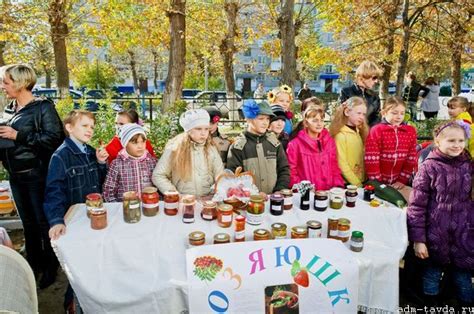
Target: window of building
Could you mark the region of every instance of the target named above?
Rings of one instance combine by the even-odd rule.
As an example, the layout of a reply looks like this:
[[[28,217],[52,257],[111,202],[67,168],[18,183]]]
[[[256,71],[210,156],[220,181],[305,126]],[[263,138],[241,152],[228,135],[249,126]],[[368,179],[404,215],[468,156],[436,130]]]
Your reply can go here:
[[[249,57],[251,56],[251,49],[250,48],[248,49],[244,52],[244,56]]]

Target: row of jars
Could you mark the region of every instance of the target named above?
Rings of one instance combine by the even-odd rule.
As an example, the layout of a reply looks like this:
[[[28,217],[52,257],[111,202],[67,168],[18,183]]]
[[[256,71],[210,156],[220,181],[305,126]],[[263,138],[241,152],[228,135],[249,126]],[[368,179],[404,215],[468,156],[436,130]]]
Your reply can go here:
[[[353,185],[349,185],[346,190],[339,188],[333,188],[328,191],[323,191],[319,190],[315,192],[313,208],[318,211],[325,211],[328,207],[332,209],[341,209],[344,204],[344,200],[347,207],[355,207],[358,196],[357,187]],[[300,208],[303,210],[309,210],[310,206],[310,194],[308,190],[305,194],[300,195]]]

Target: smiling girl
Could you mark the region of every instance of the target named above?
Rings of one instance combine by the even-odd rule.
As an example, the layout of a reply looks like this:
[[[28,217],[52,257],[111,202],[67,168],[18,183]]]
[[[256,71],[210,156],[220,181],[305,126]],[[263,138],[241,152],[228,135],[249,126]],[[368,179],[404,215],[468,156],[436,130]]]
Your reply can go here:
[[[416,154],[416,146],[417,142],[416,129],[403,121],[406,109],[406,105],[400,97],[389,97],[386,101],[381,111],[383,119],[381,123],[373,127],[370,131],[365,144],[365,164],[367,175],[370,180],[377,180],[383,183],[388,184],[399,190],[404,188],[415,171],[417,159]]]

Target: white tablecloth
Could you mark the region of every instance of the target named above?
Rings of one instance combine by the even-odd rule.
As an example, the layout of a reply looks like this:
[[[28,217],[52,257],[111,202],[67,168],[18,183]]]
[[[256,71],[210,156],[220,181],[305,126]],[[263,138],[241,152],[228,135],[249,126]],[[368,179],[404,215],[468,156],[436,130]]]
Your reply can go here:
[[[216,221],[209,222],[202,220],[196,211],[196,222],[191,224],[181,223],[182,216],[165,216],[161,207],[159,214],[154,217],[142,217],[141,222],[134,224],[124,223],[121,203],[110,203],[105,205],[108,211],[108,228],[101,230],[92,230],[83,204],[75,205],[68,213],[66,234],[53,243],[56,253],[83,308],[87,313],[177,313],[187,310],[187,288],[185,254],[189,232],[199,230],[205,232],[207,243],[211,243],[213,235],[220,232],[226,232],[233,236],[233,228],[219,228]],[[331,215],[350,219],[352,230],[364,231],[365,245],[363,251],[358,253],[352,252],[359,262],[359,308],[371,312],[397,312],[399,297],[398,267],[407,245],[406,213],[392,206],[371,207],[359,198],[356,208],[329,209],[323,213],[313,210],[303,211],[296,208],[279,216],[266,215],[263,225],[256,227],[246,224],[246,239],[251,240],[255,228],[265,228],[270,230],[270,225],[275,222],[284,222],[288,227],[288,235],[292,226],[305,224],[306,220],[317,220],[323,222],[323,236],[327,233],[327,218]],[[294,195],[295,204],[299,204],[299,196]]]

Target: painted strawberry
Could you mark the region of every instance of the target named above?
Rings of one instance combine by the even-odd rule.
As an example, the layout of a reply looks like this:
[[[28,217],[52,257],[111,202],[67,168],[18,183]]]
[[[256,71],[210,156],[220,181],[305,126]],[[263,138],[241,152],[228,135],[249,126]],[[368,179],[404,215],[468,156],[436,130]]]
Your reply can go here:
[[[302,268],[293,278],[294,282],[299,285],[306,288],[307,287],[309,286],[309,276],[307,270],[304,268]]]

